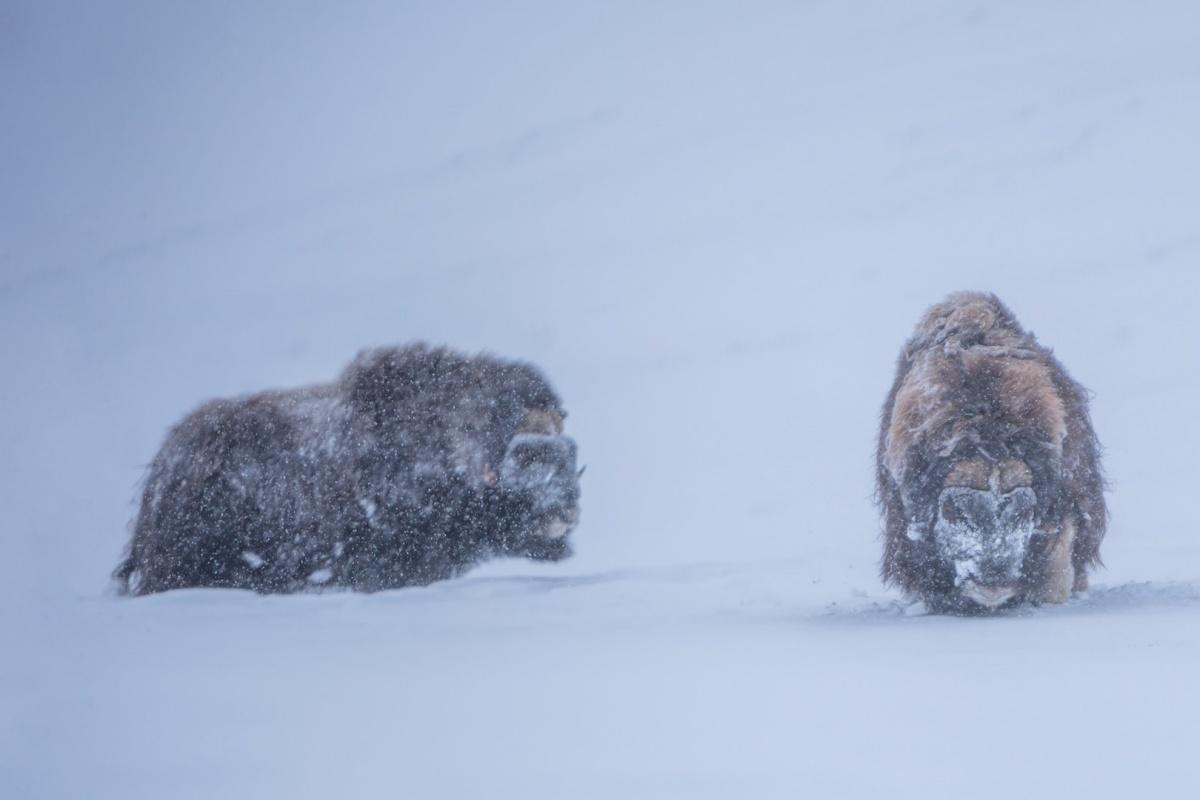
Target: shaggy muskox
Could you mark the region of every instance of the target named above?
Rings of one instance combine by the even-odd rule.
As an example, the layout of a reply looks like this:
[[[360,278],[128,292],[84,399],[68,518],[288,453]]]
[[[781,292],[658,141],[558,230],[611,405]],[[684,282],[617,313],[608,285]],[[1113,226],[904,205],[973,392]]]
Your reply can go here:
[[[885,523],[883,579],[924,600],[932,611],[974,613],[1024,602],[1058,602],[1087,587],[1087,570],[1097,564],[1107,516],[1098,444],[1089,417],[1086,392],[994,295],[958,292],[926,313],[899,357],[894,382],[883,410],[877,453],[877,495]]]
[[[121,589],[135,595],[196,586],[245,588],[261,592],[289,592],[324,585],[370,591],[425,583],[453,576],[489,556],[503,555],[555,561],[570,554],[567,535],[577,522],[579,489],[574,441],[562,435],[564,411],[557,395],[535,367],[485,356],[472,357],[422,344],[363,351],[333,384],[210,401],[174,427],[150,467],[126,556],[114,573]]]

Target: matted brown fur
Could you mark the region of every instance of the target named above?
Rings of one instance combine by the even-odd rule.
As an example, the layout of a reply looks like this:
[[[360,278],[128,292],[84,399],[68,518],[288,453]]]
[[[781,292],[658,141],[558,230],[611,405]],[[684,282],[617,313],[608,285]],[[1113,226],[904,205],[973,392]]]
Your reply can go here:
[[[1028,484],[1037,493],[1042,570],[1033,565],[1027,578],[1026,599],[1062,600],[1065,592],[1054,589],[1055,580],[1077,591],[1087,586],[1087,569],[1099,564],[1107,517],[1098,443],[1089,416],[1086,391],[1070,377],[1052,353],[1020,326],[1011,312],[992,294],[966,292],[954,294],[928,310],[898,358],[895,379],[883,409],[877,449],[877,497],[884,520],[883,579],[927,600],[943,601],[955,591],[922,535],[936,513],[938,493],[949,484],[985,489],[992,480],[1006,488]],[[1069,565],[1062,556],[1069,546]]]
[[[527,363],[414,343],[362,351],[334,383],[207,402],[172,428],[149,469],[128,549],[114,573],[119,589],[136,595],[202,585],[284,593],[337,586],[369,591],[424,584],[456,575],[487,558],[506,555],[556,561],[571,554],[568,535],[578,521],[579,478],[574,441],[563,434],[565,410],[542,371]]]

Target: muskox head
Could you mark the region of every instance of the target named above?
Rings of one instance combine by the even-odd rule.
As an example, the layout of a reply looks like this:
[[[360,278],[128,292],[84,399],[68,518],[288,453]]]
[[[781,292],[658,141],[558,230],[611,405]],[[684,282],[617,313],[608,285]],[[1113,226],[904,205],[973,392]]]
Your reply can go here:
[[[487,481],[523,507],[522,523],[505,541],[505,549],[510,554],[542,560],[559,560],[571,554],[568,536],[579,520],[579,479],[581,472],[577,467],[575,441],[563,434],[563,415],[557,410],[534,409],[528,413],[519,431],[510,440],[498,469],[487,468]]]
[[[342,378],[357,424],[364,428],[382,461],[394,460],[393,480],[400,485],[460,486],[463,495],[441,505],[449,514],[461,517],[454,522],[455,539],[480,545],[500,554],[539,559],[561,559],[571,554],[568,537],[579,518],[579,482],[575,442],[564,434],[565,413],[560,399],[540,370],[525,362],[500,360],[489,356],[467,357],[442,348],[417,345],[401,348],[383,348],[362,352]]]
[[[1037,494],[1032,485],[1032,473],[1024,462],[1012,459],[996,463],[978,459],[955,462],[936,498],[928,532],[932,542],[932,554],[940,563],[935,567],[949,576],[954,590],[945,600],[960,606],[963,601],[972,602],[990,610],[1025,595],[1028,579],[1037,568],[1031,544],[1039,521]]]

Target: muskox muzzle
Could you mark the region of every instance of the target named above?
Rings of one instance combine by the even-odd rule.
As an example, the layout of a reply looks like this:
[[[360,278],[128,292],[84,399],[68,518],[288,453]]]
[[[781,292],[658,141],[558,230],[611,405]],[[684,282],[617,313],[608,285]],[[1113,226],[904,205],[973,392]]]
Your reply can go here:
[[[941,492],[934,534],[938,555],[953,567],[955,586],[966,597],[987,608],[999,607],[1022,592],[1023,568],[1031,538],[1036,530],[1037,498],[1032,488],[1022,487],[1005,492],[951,486]]]

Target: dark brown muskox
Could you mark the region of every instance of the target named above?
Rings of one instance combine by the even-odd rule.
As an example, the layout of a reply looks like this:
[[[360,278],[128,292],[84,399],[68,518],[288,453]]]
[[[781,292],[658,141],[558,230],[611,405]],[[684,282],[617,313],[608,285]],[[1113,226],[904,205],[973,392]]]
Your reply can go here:
[[[555,560],[570,555],[567,535],[577,522],[579,492],[574,441],[562,435],[564,410],[545,378],[531,365],[416,345],[363,351],[333,384],[208,402],[172,429],[150,468],[126,557],[113,574],[124,591],[141,594],[198,586],[246,588],[261,592],[283,592],[334,585],[369,591],[426,583],[455,575],[488,556],[506,555]]]
[[[1086,392],[994,295],[958,292],[928,310],[899,357],[894,384],[884,406],[877,450],[877,494],[886,525],[882,577],[924,600],[930,610],[971,613],[1023,602],[1063,602],[1072,592],[1087,589],[1087,570],[1097,564],[1107,518],[1098,443],[1089,419]]]

